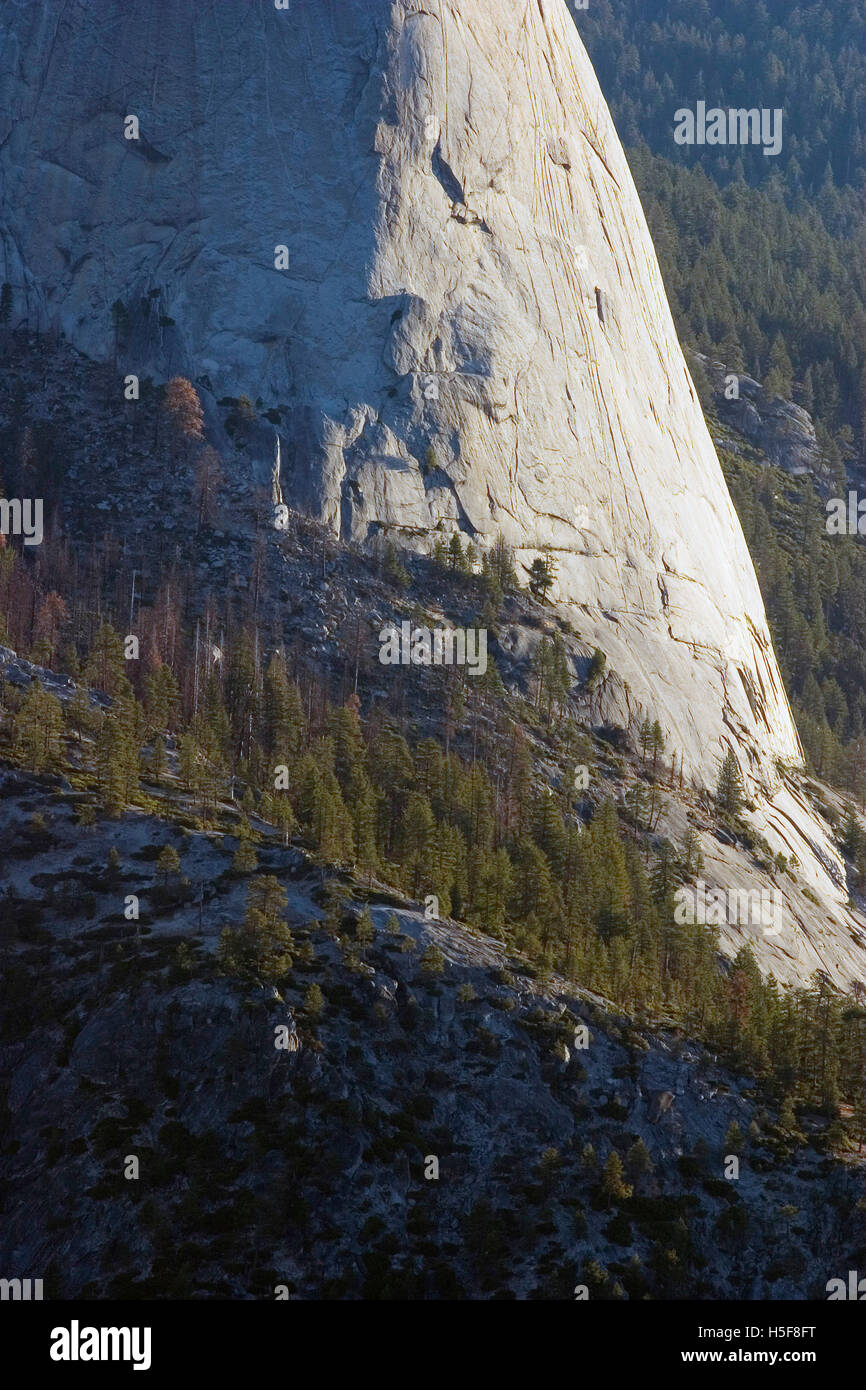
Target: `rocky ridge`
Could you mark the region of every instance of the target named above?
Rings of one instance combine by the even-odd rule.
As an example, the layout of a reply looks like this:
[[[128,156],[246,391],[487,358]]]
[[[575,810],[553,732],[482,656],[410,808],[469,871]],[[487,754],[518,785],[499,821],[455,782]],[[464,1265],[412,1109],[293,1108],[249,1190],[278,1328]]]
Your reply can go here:
[[[369,896],[375,939],[350,962],[358,904],[328,918],[321,875],[299,851],[263,842],[260,866],[287,884],[295,961],[283,991],[229,980],[213,969],[218,933],[242,911],[243,882],[228,873],[233,835],[191,830],[136,812],[82,829],[75,819],[81,796],[62,784],[6,771],[0,782],[0,829],[5,875],[30,908],[0,906],[5,987],[0,1050],[4,1087],[2,1267],[46,1280],[46,1298],[571,1298],[582,1283],[593,1298],[822,1298],[827,1280],[855,1266],[865,1240],[858,1167],[825,1157],[819,1117],[802,1116],[796,1143],[760,1101],[751,1078],[731,1074],[686,1037],[634,1023],[598,997],[554,977],[544,982],[496,942],[373,889]],[[206,895],[159,896],[154,859],[163,843],[174,845],[193,884],[206,883]],[[601,1173],[612,1152],[624,1160],[639,1139],[649,1158],[617,1197],[605,1192]],[[731,1121],[747,1136],[738,1180],[722,1176]],[[131,889],[141,894],[141,920],[124,922],[120,904]],[[304,996],[313,981],[323,988],[323,1012],[313,1017]],[[27,816],[38,805],[46,827],[27,829]],[[130,1155],[140,1163],[137,1182],[124,1178]],[[425,965],[430,946],[442,953],[439,971]],[[104,864],[112,845],[121,857],[108,873]]]

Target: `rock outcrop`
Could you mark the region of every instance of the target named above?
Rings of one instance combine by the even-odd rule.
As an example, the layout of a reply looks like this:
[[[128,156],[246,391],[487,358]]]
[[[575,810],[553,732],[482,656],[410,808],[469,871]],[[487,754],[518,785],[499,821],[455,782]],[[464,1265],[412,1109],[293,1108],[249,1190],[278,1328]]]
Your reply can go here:
[[[285,498],[357,541],[391,528],[423,545],[433,528],[459,528],[483,546],[501,532],[527,567],[543,545],[557,553],[558,601],[576,609],[580,635],[602,648],[628,688],[627,702],[658,713],[689,771],[711,780],[723,745],[737,746],[746,772],[771,778],[773,758],[797,761],[801,753],[771,646],[755,576],[675,334],[649,234],[612,121],[564,0],[328,0],[292,13],[264,4],[189,9],[158,1],[143,11],[109,0],[95,11],[50,0],[40,7],[8,5],[0,18],[0,162],[6,194],[1,272],[14,286],[17,318],[57,327],[93,357],[117,356],[123,371],[188,374],[217,395],[243,391],[282,412]]]
[[[184,863],[215,890],[201,917],[193,901],[142,924],[139,941],[123,919],[101,920],[118,892],[105,875],[108,848],[119,849],[119,875],[149,899],[158,871],[142,850],[167,836],[166,822],[144,812],[83,828],[60,788],[51,803],[51,847],[12,849],[34,793],[33,780],[18,772],[0,780],[0,838],[4,876],[29,878],[29,917],[5,925],[0,1174],[6,1199],[0,1224],[0,1268],[45,1281],[45,1298],[274,1299],[280,1285],[295,1299],[572,1299],[590,1260],[621,1268],[622,1242],[598,1187],[607,1157],[641,1139],[652,1166],[628,1177],[650,1220],[636,1218],[627,1238],[638,1262],[630,1298],[816,1298],[829,1278],[854,1266],[862,1234],[862,1177],[853,1162],[831,1164],[821,1150],[818,1116],[803,1118],[810,1144],[784,1143],[751,1077],[729,1071],[690,1039],[633,1023],[601,998],[552,976],[541,984],[499,943],[405,906],[370,901],[373,936],[359,971],[319,921],[321,878],[294,850],[262,849],[289,889],[288,921],[309,956],[279,987],[241,985],[213,968],[222,926],[238,919],[245,891],[216,837],[195,830],[184,840]],[[750,1138],[739,1181],[712,1182],[732,1121]],[[654,1253],[676,1216],[690,1222],[673,1286]],[[84,880],[97,905],[98,928],[86,915],[82,898],[60,907],[52,889]],[[315,1021],[303,1001],[311,981],[319,982],[327,1003]],[[125,1170],[130,1154],[139,1160],[142,1198],[132,1201]],[[799,1212],[792,1231],[779,1237],[781,1195]],[[432,979],[422,963],[429,946],[442,953],[443,971]],[[441,1182],[428,1181],[431,1155]]]
[[[733,373],[737,395],[732,398],[728,393],[728,375],[724,364],[697,354],[713,385],[715,408],[721,422],[740,433],[765,455],[770,462],[790,474],[796,476],[813,473],[820,464],[821,452],[813,422],[807,411],[792,401],[774,395],[754,379],[744,374]]]

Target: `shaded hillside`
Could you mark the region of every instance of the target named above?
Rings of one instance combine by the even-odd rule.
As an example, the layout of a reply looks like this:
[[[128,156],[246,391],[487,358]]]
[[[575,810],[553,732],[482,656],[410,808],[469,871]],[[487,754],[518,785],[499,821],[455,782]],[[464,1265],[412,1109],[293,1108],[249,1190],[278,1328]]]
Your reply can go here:
[[[861,1257],[860,1176],[825,1157],[827,1137],[819,1116],[765,1103],[753,1080],[728,1071],[678,1030],[652,1031],[556,977],[542,982],[527,962],[485,936],[449,921],[431,922],[409,903],[330,878],[262,828],[258,873],[233,873],[232,808],[222,807],[208,833],[135,812],[81,826],[82,797],[65,787],[3,774],[0,825],[6,874],[26,890],[32,909],[3,917],[4,1200],[0,1256],[5,1267],[46,1276],[46,1297],[379,1299],[536,1298],[571,1300],[581,1283],[593,1298],[822,1298],[826,1282]],[[228,963],[221,933],[242,921],[245,901],[272,882],[282,886],[279,965]],[[141,897],[140,922],[124,921],[121,903],[131,890]],[[166,846],[179,855],[179,873],[164,872]],[[45,825],[27,824],[34,806]]]
[[[768,376],[776,393],[796,399],[833,438],[838,457],[864,459],[866,276],[863,182],[866,171],[866,106],[863,101],[866,12],[862,1],[801,5],[792,0],[625,0],[594,0],[588,9],[573,12],[624,142],[660,260],[666,288],[682,340],[763,381]],[[675,110],[695,107],[702,100],[709,106],[782,109],[784,117],[782,152],[768,159],[759,147],[678,146],[673,139]]]
[[[586,10],[571,7],[625,144],[645,142],[661,154],[670,143],[670,157],[691,164],[702,162],[710,176],[724,184],[742,169],[750,183],[761,183],[777,166],[791,187],[815,195],[823,184],[829,166],[836,183],[856,186],[866,170],[866,5],[860,0],[840,5],[831,0],[801,4],[794,0],[593,0]],[[693,105],[703,99],[709,106],[782,107],[785,112],[785,145],[777,159],[767,160],[760,149],[713,150],[673,146],[670,136],[674,107]]]

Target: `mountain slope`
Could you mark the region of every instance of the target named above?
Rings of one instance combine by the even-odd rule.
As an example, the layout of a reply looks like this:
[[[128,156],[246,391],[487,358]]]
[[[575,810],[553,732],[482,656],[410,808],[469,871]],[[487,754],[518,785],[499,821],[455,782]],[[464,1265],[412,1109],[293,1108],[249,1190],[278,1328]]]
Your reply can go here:
[[[4,1077],[2,1266],[45,1281],[48,1298],[571,1299],[582,1284],[593,1298],[822,1298],[828,1280],[857,1265],[865,1238],[858,1167],[828,1157],[826,1125],[817,1114],[783,1115],[750,1078],[732,1073],[681,1033],[639,1026],[596,996],[553,977],[544,982],[503,946],[449,921],[431,922],[409,904],[369,893],[371,932],[362,937],[360,904],[328,895],[328,880],[296,849],[284,849],[268,834],[260,845],[261,868],[285,883],[293,961],[276,986],[234,977],[220,966],[219,932],[238,920],[246,881],[230,871],[230,842],[135,811],[80,828],[81,794],[6,772],[0,778],[0,831],[7,870],[28,887],[30,914],[0,917],[4,961],[0,1050]],[[165,845],[177,846],[185,872],[206,883],[205,908],[161,887],[156,854]],[[47,832],[21,832],[34,795],[48,819]],[[119,905],[130,888],[141,895],[141,921],[125,922]],[[730,1175],[731,1146],[742,1155],[736,1181]]]
[[[298,21],[262,4],[247,23],[227,9],[181,17],[174,5],[152,5],[144,22],[115,0],[100,12],[98,45],[92,12],[51,2],[38,12],[8,7],[2,19],[2,165],[8,193],[3,270],[15,289],[16,317],[56,325],[95,358],[117,355],[119,371],[165,376],[180,369],[216,393],[245,391],[281,414],[285,496],[348,538],[363,540],[385,527],[424,544],[432,528],[459,528],[485,545],[501,532],[527,564],[543,545],[559,553],[558,599],[579,609],[580,632],[603,649],[628,686],[621,723],[647,708],[660,716],[688,771],[712,781],[723,746],[733,743],[746,773],[771,784],[774,757],[796,762],[801,755],[769,639],[752,566],[676,338],[650,239],[619,141],[564,0],[526,4],[400,0],[317,5]],[[127,114],[139,116],[139,140],[123,139]],[[289,269],[274,270],[274,247],[288,248]]]

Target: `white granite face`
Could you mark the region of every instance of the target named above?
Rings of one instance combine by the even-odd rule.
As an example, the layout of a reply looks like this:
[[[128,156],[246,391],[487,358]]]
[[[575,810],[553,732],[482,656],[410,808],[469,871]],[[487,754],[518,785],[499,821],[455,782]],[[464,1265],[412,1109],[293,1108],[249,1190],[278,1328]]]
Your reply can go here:
[[[284,408],[283,474],[285,497],[357,541],[386,525],[423,544],[431,528],[458,526],[485,544],[502,531],[527,567],[542,544],[559,552],[558,601],[578,607],[574,625],[604,650],[629,687],[629,700],[660,715],[689,770],[712,780],[724,741],[739,746],[745,771],[800,756],[750,560],[677,342],[649,235],[616,133],[565,0],[293,0],[288,12],[269,4],[65,4],[52,0],[40,6],[7,4],[0,15],[0,169],[5,187],[2,268],[33,323],[55,324],[94,358],[112,353],[112,303],[119,298],[131,313],[123,369],[208,378],[216,395],[245,393]],[[126,116],[138,116],[140,140],[124,139]],[[288,248],[288,269],[274,269],[275,246]]]
[[[768,632],[755,574],[675,333],[651,240],[619,140],[565,0],[293,0],[287,12],[272,4],[105,0],[96,5],[47,0],[0,8],[0,177],[4,193],[0,269],[33,324],[60,326],[73,343],[96,359],[113,356],[112,303],[121,299],[131,315],[119,369],[163,377],[182,371],[220,396],[245,394],[282,409],[282,491],[287,503],[318,515],[342,536],[361,541],[385,527],[426,548],[433,528],[459,528],[483,547],[502,532],[527,567],[543,545],[557,552],[555,596],[587,644],[601,646],[618,677],[617,716],[642,708],[659,717],[687,773],[713,786],[724,747],[734,746],[751,788],[770,811],[779,786],[775,760],[799,762],[801,753]],[[840,908],[839,858],[803,803],[796,813],[822,884]],[[140,140],[123,138],[129,114],[139,117]],[[275,269],[277,246],[288,248],[288,269]]]

